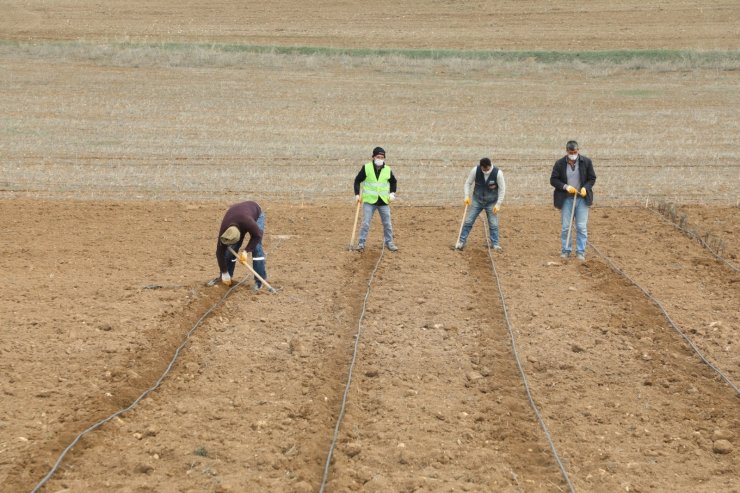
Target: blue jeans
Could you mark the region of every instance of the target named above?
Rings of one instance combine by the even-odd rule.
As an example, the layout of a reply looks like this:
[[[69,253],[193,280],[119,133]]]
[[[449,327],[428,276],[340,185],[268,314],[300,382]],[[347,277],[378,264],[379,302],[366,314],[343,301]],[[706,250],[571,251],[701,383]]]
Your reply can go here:
[[[375,211],[377,210],[380,216],[383,227],[384,235],[384,240],[386,244],[393,242],[393,233],[391,219],[390,207],[387,205],[380,206],[363,202],[363,221],[361,226],[358,245],[364,245],[369,229],[371,220]]]
[[[498,216],[492,213],[495,202],[493,202],[482,204],[473,197],[469,211],[465,219],[460,237],[460,242],[464,245],[473,226],[479,214],[484,210],[485,210],[487,216],[489,229],[490,241],[492,245],[499,245],[499,223]]]
[[[574,221],[576,228],[576,250],[577,254],[585,254],[587,243],[587,225],[588,221],[589,207],[583,198],[578,197],[577,203],[575,211]],[[567,238],[574,198],[573,196],[565,199],[561,212],[561,221],[562,225],[561,234],[562,253],[570,255],[572,249],[572,245],[567,244]],[[571,242],[574,236],[573,233],[571,233]]]
[[[261,240],[255,247],[252,253],[253,264],[253,268],[263,279],[267,280],[265,254]],[[225,253],[225,258],[228,272],[230,276],[233,276],[234,268],[237,260],[228,248]],[[265,215],[262,211],[256,222],[259,227],[264,233],[265,219]],[[238,252],[244,240],[244,236],[236,243],[231,247],[234,251]],[[260,288],[262,283],[255,277],[256,286]]]

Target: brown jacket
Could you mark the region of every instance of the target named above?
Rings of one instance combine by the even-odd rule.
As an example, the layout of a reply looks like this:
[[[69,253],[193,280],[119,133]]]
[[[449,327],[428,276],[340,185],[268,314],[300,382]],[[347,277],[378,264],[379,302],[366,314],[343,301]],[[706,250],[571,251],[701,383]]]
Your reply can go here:
[[[226,229],[232,226],[237,226],[240,232],[241,238],[237,245],[241,244],[245,237],[246,232],[250,234],[250,238],[244,250],[251,253],[263,237],[263,231],[257,224],[257,220],[262,212],[260,207],[256,202],[248,201],[232,205],[225,214],[220,227],[217,239],[217,247],[216,254],[219,267],[222,272],[226,272],[226,265],[225,254],[227,250],[227,246],[223,245],[219,239]]]

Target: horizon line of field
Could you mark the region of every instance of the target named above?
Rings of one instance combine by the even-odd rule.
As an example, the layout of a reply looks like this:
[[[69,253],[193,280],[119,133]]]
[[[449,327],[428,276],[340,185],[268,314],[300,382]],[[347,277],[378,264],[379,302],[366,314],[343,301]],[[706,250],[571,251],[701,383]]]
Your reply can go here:
[[[23,47],[36,47],[43,45],[70,47],[104,46],[123,50],[140,48],[159,49],[166,51],[181,51],[195,48],[214,52],[303,56],[348,57],[364,58],[375,57],[400,57],[412,59],[429,59],[433,60],[458,59],[489,61],[502,61],[550,63],[580,61],[586,63],[601,63],[606,62],[618,64],[640,60],[652,62],[689,61],[702,62],[731,61],[740,61],[740,49],[723,49],[703,50],[687,48],[681,49],[632,49],[571,51],[567,50],[489,50],[430,48],[344,48],[321,46],[305,46],[261,45],[234,43],[174,42],[98,41],[72,40],[40,40],[22,41],[10,39],[0,39],[0,46]]]
[[[345,158],[323,157],[256,157],[252,155],[245,157],[232,156],[204,157],[191,158],[185,157],[149,156],[145,157],[127,156],[85,156],[63,157],[35,156],[24,155],[12,158],[10,160],[40,160],[39,165],[92,166],[100,165],[117,166],[121,165],[118,161],[129,162],[158,161],[157,165],[167,164],[171,165],[184,164],[195,167],[212,165],[214,161],[234,161],[256,167],[271,167],[276,165],[270,161],[279,162],[278,166],[294,166],[297,160],[302,167],[324,167],[328,161],[333,165],[344,164],[355,166],[370,158],[353,160]],[[477,165],[474,159],[456,158],[451,159],[435,158],[404,158],[390,161],[388,165],[422,165],[441,168],[454,167],[467,167]],[[740,168],[740,161],[733,155],[714,158],[732,160],[728,163],[704,162],[699,165],[691,163],[680,163],[673,161],[649,167],[658,168]],[[590,159],[603,163],[615,162],[621,164],[599,164],[599,168],[630,169],[645,167],[644,161],[638,163],[630,159],[614,157],[595,157]],[[531,158],[532,161],[540,161],[540,163],[522,163],[522,158],[516,157],[494,158],[492,162],[516,162],[516,168],[539,168],[544,163],[551,165],[563,156],[550,158]],[[671,160],[675,156],[645,156],[642,160]],[[88,161],[80,163],[75,161]]]
[[[207,190],[149,189],[145,190],[135,187],[120,187],[116,190],[109,189],[85,190],[84,196],[79,194],[81,188],[68,188],[56,190],[42,189],[5,189],[0,183],[0,200],[34,200],[96,202],[159,202],[198,201],[205,203],[226,201],[230,203],[242,200],[254,200],[258,197],[269,202],[276,201],[298,207],[310,206],[317,207],[327,207],[326,199],[344,201],[351,206],[355,203],[353,194],[347,193],[317,191],[299,195],[288,191],[268,192],[261,190]],[[603,209],[625,209],[642,208],[646,202],[667,202],[683,206],[702,206],[726,208],[740,207],[740,198],[724,198],[719,196],[709,199],[703,190],[690,193],[655,193],[647,195],[640,194],[626,195],[622,193],[600,194],[600,200],[593,206]],[[423,192],[407,192],[393,204],[397,208],[438,208],[457,207],[461,200],[458,192],[452,192],[432,200]],[[533,192],[529,194],[507,195],[508,207],[552,207],[552,197]]]

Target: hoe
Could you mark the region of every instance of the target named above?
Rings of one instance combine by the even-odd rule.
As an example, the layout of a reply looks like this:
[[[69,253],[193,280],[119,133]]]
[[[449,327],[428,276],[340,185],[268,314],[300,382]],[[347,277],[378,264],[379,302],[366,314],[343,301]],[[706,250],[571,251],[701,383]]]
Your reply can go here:
[[[362,203],[361,199],[360,201],[357,201],[356,211],[355,215],[353,228],[352,231],[351,240],[349,244],[346,249],[351,251],[355,249],[355,245],[354,245],[357,226],[359,215],[360,210]]]
[[[237,258],[239,262],[243,264],[260,282],[266,286],[271,293],[277,293],[277,290],[274,288],[263,278],[249,265],[246,255],[241,255],[237,254],[232,247],[228,247],[229,251]]]

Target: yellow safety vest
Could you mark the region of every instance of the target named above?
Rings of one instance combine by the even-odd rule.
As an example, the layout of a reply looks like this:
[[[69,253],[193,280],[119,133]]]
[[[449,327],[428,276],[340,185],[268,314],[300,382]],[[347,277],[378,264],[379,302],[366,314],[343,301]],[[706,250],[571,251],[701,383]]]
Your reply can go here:
[[[363,187],[362,201],[371,204],[375,204],[379,198],[387,205],[390,200],[390,186],[391,170],[386,164],[380,172],[380,176],[376,178],[374,166],[372,162],[365,163],[365,172],[366,176]]]

